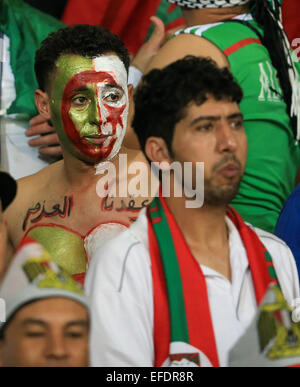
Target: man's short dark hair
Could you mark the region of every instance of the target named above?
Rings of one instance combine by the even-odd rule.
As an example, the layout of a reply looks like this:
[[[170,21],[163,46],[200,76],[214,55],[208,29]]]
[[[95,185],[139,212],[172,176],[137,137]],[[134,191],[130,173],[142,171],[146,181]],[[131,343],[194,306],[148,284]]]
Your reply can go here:
[[[42,42],[41,47],[37,50],[35,58],[35,70],[36,76],[40,89],[44,91],[46,89],[50,74],[54,71],[56,62],[62,54],[71,54],[78,55],[89,58],[94,58],[110,52],[117,54],[120,59],[124,64],[128,73],[130,60],[128,52],[125,46],[118,36],[112,33],[106,29],[100,26],[82,25],[75,25],[77,26],[62,28],[57,31],[52,33]]]
[[[210,59],[188,56],[183,59],[175,62],[160,70],[156,69],[144,76],[141,84],[138,88],[135,94],[135,114],[132,125],[138,137],[142,150],[144,151],[147,139],[152,136],[163,138],[171,154],[172,154],[171,146],[176,124],[184,118],[187,112],[188,105],[193,102],[198,105],[202,104],[211,96],[218,101],[221,100],[228,100],[233,102],[240,103],[243,96],[242,90],[228,69],[217,67],[216,63]]]

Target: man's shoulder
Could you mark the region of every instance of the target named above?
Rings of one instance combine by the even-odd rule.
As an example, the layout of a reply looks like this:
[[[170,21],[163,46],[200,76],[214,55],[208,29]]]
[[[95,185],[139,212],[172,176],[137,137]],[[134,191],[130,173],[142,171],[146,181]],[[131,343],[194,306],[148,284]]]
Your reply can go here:
[[[26,209],[28,205],[30,206],[36,200],[40,200],[40,197],[45,195],[48,189],[51,178],[57,167],[58,166],[51,165],[46,167],[40,171],[32,175],[22,178],[17,181],[18,185],[17,194],[15,199],[12,203],[7,209],[5,213],[9,223],[20,216]],[[53,177],[53,186],[55,186],[55,180]]]
[[[259,228],[252,226],[254,225],[248,224],[255,232],[258,236],[261,241],[266,245],[279,246],[284,249],[289,249],[287,245],[283,240],[271,233]]]
[[[254,230],[263,244],[271,255],[276,273],[283,292],[285,297],[288,302],[292,302],[293,299],[299,297],[299,281],[298,272],[295,260],[293,255],[290,249],[283,240],[272,234],[261,229],[254,227],[250,225]]]
[[[160,69],[176,61],[183,58],[188,55],[201,56],[209,57],[216,61],[219,66],[224,67],[228,67],[229,65],[226,57],[222,51],[218,47],[208,40],[202,37],[190,34],[182,34],[175,36],[170,40],[160,49],[158,53],[153,59],[149,66],[146,70],[146,73],[153,69],[158,68]]]

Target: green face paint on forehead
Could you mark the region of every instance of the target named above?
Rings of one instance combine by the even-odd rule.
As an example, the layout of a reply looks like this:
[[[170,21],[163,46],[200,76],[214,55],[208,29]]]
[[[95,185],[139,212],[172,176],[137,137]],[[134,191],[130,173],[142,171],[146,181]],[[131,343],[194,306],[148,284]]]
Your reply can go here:
[[[57,70],[51,93],[51,110],[53,123],[58,132],[63,147],[78,158],[91,163],[95,163],[110,159],[110,155],[117,154],[126,129],[126,123],[128,108],[127,73],[123,64],[116,55],[109,55],[91,59],[75,55],[63,55],[57,62]]]

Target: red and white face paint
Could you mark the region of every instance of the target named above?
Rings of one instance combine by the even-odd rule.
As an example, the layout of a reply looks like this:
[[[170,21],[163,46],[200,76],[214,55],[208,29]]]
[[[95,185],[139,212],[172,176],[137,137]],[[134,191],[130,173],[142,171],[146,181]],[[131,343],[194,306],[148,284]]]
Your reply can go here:
[[[64,132],[68,140],[76,150],[77,155],[79,151],[82,158],[97,163],[111,160],[117,155],[121,147],[126,131],[129,103],[127,83],[127,73],[123,62],[115,55],[109,55],[90,59],[93,69],[77,72],[68,80],[64,89],[60,107],[61,116]],[[77,69],[85,69],[87,65],[81,66],[78,62]],[[82,61],[86,62],[85,57]],[[67,148],[70,149],[70,143]]]

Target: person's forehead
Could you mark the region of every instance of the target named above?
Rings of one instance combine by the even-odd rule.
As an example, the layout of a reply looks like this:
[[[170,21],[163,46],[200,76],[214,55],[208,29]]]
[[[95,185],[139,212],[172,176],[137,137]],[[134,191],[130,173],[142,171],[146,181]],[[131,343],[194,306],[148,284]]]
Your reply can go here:
[[[125,66],[118,56],[112,53],[110,53],[94,58],[87,58],[79,55],[67,54],[61,55],[56,64],[57,69],[56,76],[56,81],[64,82],[65,84],[69,80],[75,76],[89,71],[90,72],[100,73],[104,74],[107,73],[107,77],[113,77],[115,81],[124,87],[127,83],[127,74]],[[92,79],[90,83],[95,83]]]
[[[216,100],[210,97],[202,104],[198,105],[194,102],[190,103],[187,108],[187,117],[191,117],[196,115],[211,116],[228,116],[235,113],[239,113],[240,111],[239,105],[235,102],[228,100],[224,99],[220,100]]]
[[[17,324],[22,324],[27,321],[34,320],[40,321],[46,324],[52,323],[61,324],[65,324],[80,319],[88,320],[88,312],[85,307],[78,302],[74,300],[68,298],[60,297],[54,297],[34,301],[30,303],[23,306],[16,314],[14,319]]]

